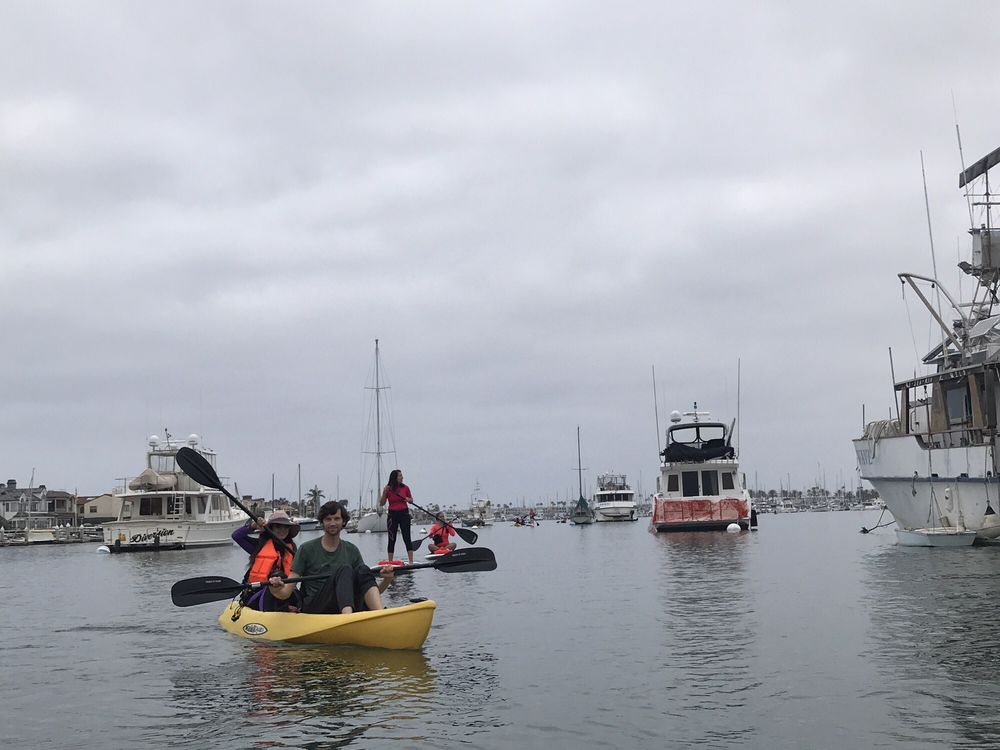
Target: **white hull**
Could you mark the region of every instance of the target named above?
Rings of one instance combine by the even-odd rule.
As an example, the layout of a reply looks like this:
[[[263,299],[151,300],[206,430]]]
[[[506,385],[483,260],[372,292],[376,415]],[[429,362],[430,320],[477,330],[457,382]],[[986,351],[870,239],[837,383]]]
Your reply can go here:
[[[104,543],[110,547],[133,547],[145,549],[162,546],[190,548],[199,547],[222,546],[232,544],[231,533],[244,524],[244,519],[205,522],[195,521],[176,521],[164,519],[107,522],[102,526]]]
[[[976,537],[976,532],[952,527],[940,527],[909,530],[896,529],[898,543],[902,546],[941,547],[962,547],[972,545]]]
[[[372,533],[387,532],[387,513],[378,514],[374,511],[367,511],[359,518],[356,531],[359,533]]]
[[[637,521],[639,517],[637,506],[633,503],[597,503],[594,509],[594,520],[598,522],[631,521]]]
[[[862,477],[873,485],[900,528],[907,531],[937,527],[955,527],[960,525],[976,533],[978,538],[989,539],[1000,537],[1000,480],[995,476],[985,477],[987,470],[992,474],[993,446],[973,446],[931,449],[923,448],[913,434],[872,440],[860,439],[854,441]],[[914,467],[929,467],[936,476],[914,475]]]

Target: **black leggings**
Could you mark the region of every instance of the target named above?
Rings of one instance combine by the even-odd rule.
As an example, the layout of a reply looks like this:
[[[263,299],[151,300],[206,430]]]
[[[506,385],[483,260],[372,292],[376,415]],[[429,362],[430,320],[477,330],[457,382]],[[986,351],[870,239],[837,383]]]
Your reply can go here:
[[[344,607],[352,606],[355,612],[366,610],[364,595],[371,587],[376,586],[375,578],[370,569],[366,567],[357,567],[341,566],[325,581],[321,589],[307,601],[303,609],[305,613],[322,614],[340,614]]]
[[[387,523],[388,539],[388,552],[390,555],[394,553],[396,541],[397,531],[401,531],[405,549],[408,551],[413,551],[413,544],[411,540],[411,528],[410,524],[411,518],[410,514],[408,510],[401,510],[397,511],[388,511]]]

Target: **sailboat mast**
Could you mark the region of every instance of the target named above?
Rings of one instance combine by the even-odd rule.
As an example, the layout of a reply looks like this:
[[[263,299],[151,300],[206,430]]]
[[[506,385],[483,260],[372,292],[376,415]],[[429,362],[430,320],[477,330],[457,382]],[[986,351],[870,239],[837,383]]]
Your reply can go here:
[[[381,455],[382,457],[381,446],[380,413],[380,402],[381,398],[380,391],[379,368],[379,342],[377,338],[375,341],[375,395],[376,417],[376,486],[381,489]]]
[[[578,468],[579,490],[579,495],[580,499],[583,499],[582,484],[582,462],[580,444],[580,428],[578,425],[577,430],[578,456]]]

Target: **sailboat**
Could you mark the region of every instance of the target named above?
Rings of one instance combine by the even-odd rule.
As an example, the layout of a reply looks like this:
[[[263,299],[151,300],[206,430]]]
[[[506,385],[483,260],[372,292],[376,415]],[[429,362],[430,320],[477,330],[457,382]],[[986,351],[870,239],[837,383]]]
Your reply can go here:
[[[575,525],[585,525],[594,523],[594,514],[592,510],[583,495],[582,480],[582,465],[580,445],[580,429],[578,425],[577,430],[578,460],[579,498],[575,506],[570,519]]]
[[[383,446],[383,420],[389,424],[389,415],[383,392],[388,389],[381,366],[379,342],[376,338],[372,385],[366,386],[366,390],[372,391],[366,435],[362,452],[362,473],[358,504],[357,523],[353,530],[359,533],[370,533],[387,532],[387,514],[384,509],[378,505],[378,499],[385,482],[382,457],[388,455],[395,456],[395,448],[385,450]],[[368,493],[367,505],[365,495],[366,489]]]

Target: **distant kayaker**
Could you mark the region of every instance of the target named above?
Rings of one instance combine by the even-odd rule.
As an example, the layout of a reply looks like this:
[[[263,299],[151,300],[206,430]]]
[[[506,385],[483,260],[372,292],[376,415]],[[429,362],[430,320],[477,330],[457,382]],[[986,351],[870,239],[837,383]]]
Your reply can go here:
[[[256,521],[236,529],[231,535],[232,539],[250,555],[250,566],[244,579],[244,583],[265,583],[274,576],[290,576],[293,559],[297,548],[293,539],[299,532],[300,526],[294,523],[285,512],[273,511],[266,521],[260,516]],[[262,611],[279,611],[296,610],[299,603],[297,595],[286,599],[278,599],[270,591],[270,586],[255,589],[244,605]],[[261,533],[258,539],[250,536],[256,531]]]
[[[341,531],[350,517],[346,508],[337,501],[329,501],[321,506],[317,517],[325,532],[321,537],[304,542],[298,549],[291,566],[292,576],[299,577],[329,574],[326,579],[302,581],[302,612],[318,614],[348,614],[358,611],[383,609],[381,594],[393,580],[393,566],[387,565],[380,568],[381,581],[377,585],[372,570],[365,565],[360,552],[354,544],[341,538]],[[269,589],[273,596],[284,601],[296,594],[296,583],[284,583],[280,577],[271,577]]]
[[[449,536],[457,534],[451,524],[447,523],[444,512],[439,512],[436,516],[436,522],[431,528],[428,535],[431,540],[428,546],[430,553],[434,554],[451,552],[457,547],[456,543],[449,541]]]
[[[409,510],[409,504],[412,500],[412,495],[409,487],[402,482],[403,476],[401,470],[395,469],[390,473],[387,485],[383,490],[379,500],[380,507],[388,502],[388,516],[387,520],[388,542],[387,551],[389,560],[393,560],[397,531],[401,531],[409,562],[413,565],[413,544],[411,540],[411,518]]]

